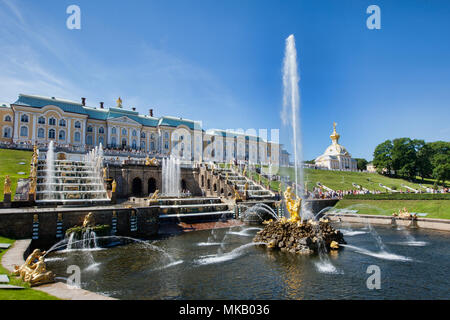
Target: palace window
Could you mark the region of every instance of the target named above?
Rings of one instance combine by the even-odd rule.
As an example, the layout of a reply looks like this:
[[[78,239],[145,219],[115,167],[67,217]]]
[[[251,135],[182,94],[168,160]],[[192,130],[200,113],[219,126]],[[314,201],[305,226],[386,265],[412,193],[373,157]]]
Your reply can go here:
[[[154,140],[155,139],[155,135],[152,133],[150,136],[151,140]]]
[[[155,150],[155,145],[153,141],[151,141],[150,146],[150,148],[152,151]]]
[[[146,144],[145,141],[141,141],[141,147],[140,145],[141,149],[145,149]]]
[[[114,127],[112,127],[111,132],[112,134],[116,134],[116,128]]]
[[[38,131],[38,138],[45,138],[45,130],[43,128],[39,128]]]
[[[99,138],[99,145],[102,144],[103,146],[104,142],[104,139],[101,135]]]
[[[81,136],[80,132],[75,132],[74,137],[74,141],[76,142],[80,142],[81,140]]]
[[[11,116],[7,115],[6,115],[4,119],[5,122],[11,122]]]
[[[90,125],[87,129],[87,132],[93,132],[93,129]]]
[[[60,130],[59,133],[59,140],[65,140],[65,135],[66,135],[64,130]]]
[[[56,131],[54,129],[50,129],[48,133],[48,138],[51,139],[55,139]],[[49,122],[51,120],[50,118]]]
[[[169,139],[169,135],[168,132],[165,132],[164,136],[166,140]]]
[[[66,126],[66,121],[63,119],[62,118],[59,122],[59,126],[64,127]]]
[[[112,147],[116,147],[116,138],[114,137],[111,138],[111,143]]]
[[[87,144],[92,145],[93,144],[92,141],[92,136],[90,135],[88,135],[86,141]]]
[[[42,116],[38,118],[38,123],[41,124],[45,124],[45,117]]]
[[[81,128],[81,124],[80,121],[76,121],[74,125],[75,128]]]
[[[165,145],[165,149],[169,149],[169,144],[166,140]]]
[[[21,116],[21,122],[23,122],[27,123],[29,120],[29,119],[28,115],[25,114]]]
[[[5,127],[3,131],[3,137],[6,138],[11,138],[11,128],[9,127]]]
[[[133,130],[132,135],[134,137],[138,136],[137,135],[137,134],[136,130]]]
[[[104,134],[104,129],[105,128],[101,127],[99,129],[99,134]]]
[[[23,125],[20,129],[20,136],[24,137],[28,137],[28,127],[24,126]]]
[[[146,135],[145,132],[141,132],[141,138],[145,139]]]
[[[50,118],[48,122],[50,126],[51,125],[56,125],[56,119],[52,117],[53,118]]]
[[[123,136],[127,135],[127,131],[124,127],[124,129],[122,129],[122,135],[125,135]]]
[[[135,149],[137,148],[137,144],[136,140],[133,140],[132,143],[132,148]]]

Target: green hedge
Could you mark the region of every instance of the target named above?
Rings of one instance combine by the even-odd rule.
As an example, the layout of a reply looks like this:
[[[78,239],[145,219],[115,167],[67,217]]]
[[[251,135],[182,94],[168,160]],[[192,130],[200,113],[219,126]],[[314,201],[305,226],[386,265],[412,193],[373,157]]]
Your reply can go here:
[[[348,195],[344,196],[344,199],[355,200],[450,200],[450,193],[440,194],[422,193],[424,194],[406,193],[384,193],[380,194],[370,194]]]

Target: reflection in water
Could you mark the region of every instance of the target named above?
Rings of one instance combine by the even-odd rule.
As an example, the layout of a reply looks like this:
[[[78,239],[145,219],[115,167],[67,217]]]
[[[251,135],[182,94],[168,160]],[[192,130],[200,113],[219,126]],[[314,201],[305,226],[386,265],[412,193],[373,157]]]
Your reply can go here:
[[[405,245],[394,245],[389,247],[387,252],[380,251],[379,240],[387,244],[409,241],[405,234],[390,227],[376,227],[377,240],[368,233],[346,237],[348,245],[340,251],[328,254],[329,262],[339,273],[323,273],[316,267],[321,261],[319,256],[303,256],[268,249],[264,246],[254,245],[251,241],[257,230],[245,230],[252,237],[229,235],[230,231],[241,232],[248,227],[218,229],[214,231],[214,241],[208,241],[212,232],[208,230],[191,232],[152,243],[158,250],[144,243],[136,243],[97,251],[51,252],[46,258],[48,268],[55,271],[58,277],[65,278],[68,265],[77,264],[81,269],[82,288],[124,299],[337,299],[403,299],[405,295],[409,299],[448,299],[450,283],[445,266],[450,265],[450,234],[442,232],[417,230],[412,234],[414,241],[428,243],[425,247]],[[383,270],[382,290],[367,290],[366,283],[367,277],[366,268],[374,263]],[[365,225],[351,225],[349,230],[361,232]],[[96,265],[91,266],[94,260]]]

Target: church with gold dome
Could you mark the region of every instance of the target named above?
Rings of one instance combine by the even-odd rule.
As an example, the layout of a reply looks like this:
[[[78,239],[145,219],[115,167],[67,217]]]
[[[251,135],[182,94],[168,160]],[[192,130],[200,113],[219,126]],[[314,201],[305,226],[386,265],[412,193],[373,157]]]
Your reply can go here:
[[[351,157],[351,155],[346,149],[346,148],[339,144],[339,140],[340,136],[336,130],[336,123],[333,123],[333,132],[330,136],[332,143],[325,151],[324,153],[315,159],[315,163],[316,167],[323,169],[334,170],[357,171],[357,161]]]

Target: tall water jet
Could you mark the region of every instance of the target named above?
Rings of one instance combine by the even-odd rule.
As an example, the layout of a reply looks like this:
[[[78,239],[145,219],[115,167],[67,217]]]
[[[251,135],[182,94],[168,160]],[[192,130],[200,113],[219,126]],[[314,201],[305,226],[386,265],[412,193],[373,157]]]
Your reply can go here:
[[[162,160],[162,185],[163,195],[168,196],[173,196],[180,197],[180,186],[181,182],[180,177],[180,159],[171,156]]]
[[[46,171],[44,183],[45,193],[45,198],[48,199],[52,199],[54,195],[55,187],[55,168],[54,147],[54,143],[52,139],[49,144],[47,153],[46,154]]]
[[[294,157],[295,183],[295,192],[300,198],[303,194],[304,182],[303,175],[302,162],[303,158],[302,153],[302,149],[300,123],[300,99],[299,82],[300,78],[298,73],[297,54],[294,35],[290,35],[286,40],[285,54],[283,66],[283,107],[281,117],[284,125],[292,127],[292,141]]]

